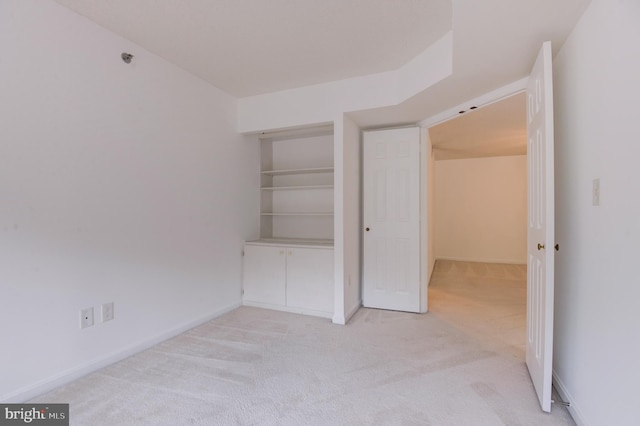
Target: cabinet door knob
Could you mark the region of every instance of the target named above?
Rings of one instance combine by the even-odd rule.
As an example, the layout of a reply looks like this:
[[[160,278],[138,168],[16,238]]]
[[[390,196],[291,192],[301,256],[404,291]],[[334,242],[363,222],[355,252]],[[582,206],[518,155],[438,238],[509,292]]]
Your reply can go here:
[[[369,227],[366,227],[365,230],[366,231],[368,232],[370,229]]]
[[[285,254],[284,253],[284,250],[280,250],[279,253],[281,255]]]

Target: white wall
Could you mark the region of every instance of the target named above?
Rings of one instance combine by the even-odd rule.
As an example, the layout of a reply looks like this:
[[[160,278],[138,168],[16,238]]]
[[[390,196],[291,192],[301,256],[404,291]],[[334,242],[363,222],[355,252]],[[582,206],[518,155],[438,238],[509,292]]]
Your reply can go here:
[[[236,133],[236,101],[208,84],[49,0],[2,0],[0,10],[0,333],[3,337],[0,353],[0,401],[20,401],[240,304],[242,242],[247,237],[258,235],[258,193],[252,190],[258,181],[258,145],[244,142]],[[93,306],[96,310],[96,325],[79,330],[79,309]],[[115,301],[115,320],[104,324],[99,321],[99,304]],[[124,50],[135,55],[132,65],[126,65],[119,57]]]
[[[344,278],[345,296],[345,317],[347,322],[362,304],[361,279],[361,253],[362,221],[361,208],[362,203],[361,184],[361,130],[346,114],[343,118],[344,168],[343,182],[344,188],[344,216],[345,274]]]
[[[579,424],[598,425],[638,425],[638,395],[640,347],[640,280],[638,273],[640,226],[639,168],[640,148],[637,124],[640,94],[640,4],[635,0],[594,0],[554,60],[556,166],[556,237],[561,249],[556,257],[554,363],[554,372],[559,386],[571,403],[571,411]],[[601,181],[601,206],[592,206],[592,182],[596,177]]]
[[[427,128],[420,128],[420,149],[421,153],[420,160],[420,178],[421,182],[420,187],[420,210],[421,214],[420,227],[420,255],[421,283],[420,312],[428,312],[428,287],[435,265],[436,258],[435,251],[435,159],[429,132]]]
[[[361,148],[359,127],[346,115],[341,115],[334,120],[334,178],[335,182],[334,193],[334,206],[335,210],[334,227],[335,276],[334,287],[335,304],[333,322],[339,324],[345,324],[361,305],[360,269],[361,261],[361,199],[360,152]]]
[[[340,324],[346,324],[345,306],[346,296],[344,281],[345,275],[345,237],[344,233],[345,225],[344,186],[345,172],[344,159],[345,155],[344,144],[344,118],[342,113],[334,119],[334,260],[334,314],[332,319],[333,323]]]
[[[435,162],[435,218],[435,250],[436,258],[483,262],[510,263],[526,263],[527,237],[526,182],[526,156],[507,156],[454,160],[441,160]]]
[[[436,258],[435,241],[435,226],[437,222],[436,213],[436,162],[431,139],[430,139],[428,131],[425,130],[427,141],[426,160],[427,158],[427,207],[426,211],[427,217],[427,240],[428,272],[428,276],[427,280],[429,281],[434,270]]]

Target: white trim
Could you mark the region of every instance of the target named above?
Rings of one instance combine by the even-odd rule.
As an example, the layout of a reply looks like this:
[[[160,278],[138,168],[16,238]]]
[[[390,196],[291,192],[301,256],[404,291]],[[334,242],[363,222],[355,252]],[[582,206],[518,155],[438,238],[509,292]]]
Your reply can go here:
[[[329,135],[333,135],[334,128],[334,123],[330,121],[322,123],[285,128],[256,132],[244,133],[249,135],[251,134],[258,135],[258,140],[277,140],[296,139],[302,137],[311,137]]]
[[[435,264],[437,260],[435,257],[432,265],[428,265],[430,266],[430,268],[428,272],[427,287],[427,289],[430,284],[431,279],[433,275],[433,273],[435,269]]]
[[[420,305],[419,312],[424,313],[428,312],[428,285],[430,276],[428,263],[429,257],[428,249],[429,245],[428,224],[428,166],[429,160],[428,144],[427,140],[428,136],[428,130],[424,128],[420,128],[419,173],[420,173],[419,194],[420,211],[419,215],[420,219],[420,297]]]
[[[345,321],[344,323],[346,324],[360,308],[362,306],[362,302],[363,301],[359,300],[354,305],[347,313],[345,316]]]
[[[480,108],[484,107],[514,95],[525,91],[528,80],[528,76],[480,96],[467,101],[454,107],[421,121],[417,124],[419,127],[428,128],[460,116],[460,111],[466,111],[473,106]]]
[[[242,305],[239,301],[196,319],[160,333],[150,338],[126,347],[49,377],[0,397],[0,401],[8,403],[22,403],[98,370],[149,348],[171,338],[231,311]]]
[[[332,319],[332,314],[329,312],[315,310],[304,308],[299,308],[273,304],[250,301],[244,301],[242,305],[246,306],[279,311],[306,315],[330,319]]]
[[[555,369],[552,374],[553,381],[553,385],[562,400],[571,404],[567,408],[571,416],[577,425],[578,426],[589,426],[584,416],[579,408],[575,403],[575,401],[570,394],[562,381],[558,376]]]
[[[345,316],[343,316],[338,314],[336,315],[335,315],[331,318],[332,322],[333,323],[339,325],[346,325],[346,321]]]

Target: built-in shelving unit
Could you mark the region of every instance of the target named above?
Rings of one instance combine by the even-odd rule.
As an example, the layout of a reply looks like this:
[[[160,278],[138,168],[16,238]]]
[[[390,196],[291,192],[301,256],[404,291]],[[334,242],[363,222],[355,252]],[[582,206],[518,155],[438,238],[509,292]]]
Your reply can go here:
[[[283,241],[293,239],[302,239],[306,241],[322,241],[321,245],[333,238],[333,177],[334,173],[333,160],[333,127],[327,127],[323,129],[314,129],[313,133],[306,135],[297,131],[295,135],[284,133],[273,135],[265,135],[261,138],[261,240]]]
[[[261,152],[260,190],[261,202],[261,211],[260,239],[245,242],[243,278],[243,303],[247,305],[332,318],[334,307],[334,200],[333,127],[316,128],[310,133],[299,132],[264,135],[260,136]]]

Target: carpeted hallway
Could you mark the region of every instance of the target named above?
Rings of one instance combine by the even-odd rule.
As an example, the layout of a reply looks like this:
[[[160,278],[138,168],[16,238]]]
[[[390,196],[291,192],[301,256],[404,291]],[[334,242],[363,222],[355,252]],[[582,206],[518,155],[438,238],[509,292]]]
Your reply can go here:
[[[423,315],[366,309],[360,309],[347,326],[334,325],[324,319],[253,308],[243,307],[139,354],[44,395],[33,401],[70,403],[71,425],[455,425],[574,425],[566,409],[555,405],[551,414],[541,412],[524,363],[525,287],[526,267],[517,265],[494,265],[438,261],[430,287],[429,313]]]

